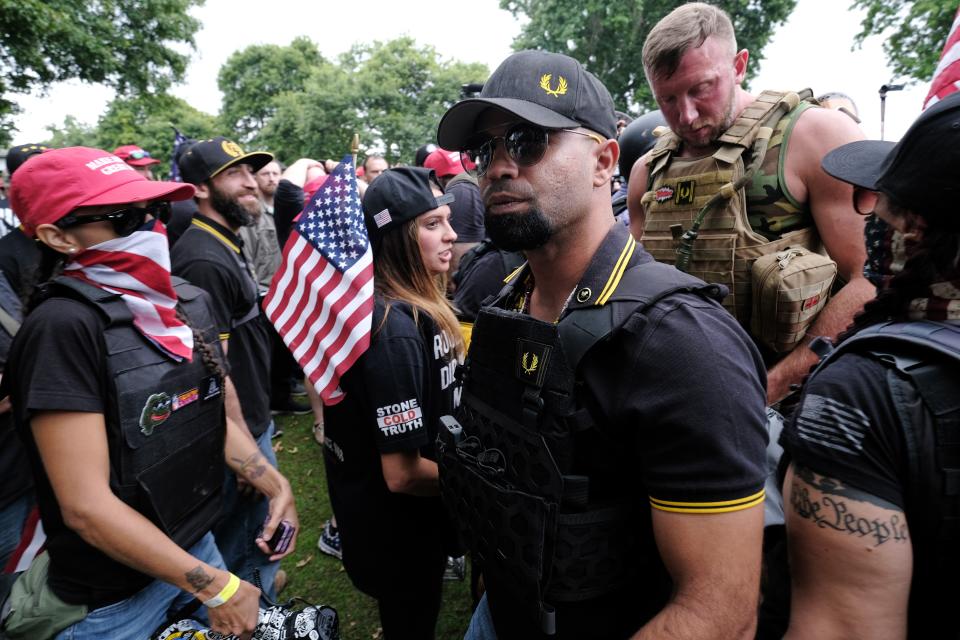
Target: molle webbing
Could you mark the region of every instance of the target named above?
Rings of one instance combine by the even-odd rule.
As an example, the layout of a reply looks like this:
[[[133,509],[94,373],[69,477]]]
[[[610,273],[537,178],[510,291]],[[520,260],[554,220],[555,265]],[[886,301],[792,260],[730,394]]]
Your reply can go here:
[[[643,197],[646,219],[642,241],[645,248],[659,261],[675,265],[682,235],[693,227],[700,211],[719,193],[723,198],[708,210],[698,230],[687,269],[688,273],[707,282],[723,284],[730,290],[723,304],[744,326],[749,326],[751,303],[750,271],[753,261],[760,256],[797,246],[819,252],[819,239],[813,227],[797,230],[772,241],[752,230],[747,213],[745,192],[742,184],[745,174],[743,154],[760,141],[762,149],[773,134],[774,126],[766,122],[781,104],[788,110],[785,118],[810,92],[806,90],[800,94],[792,93],[763,92],[719,139],[720,148],[710,156],[695,158],[678,157],[676,153],[680,146],[680,138],[671,132],[662,135],[650,157],[650,189]]]

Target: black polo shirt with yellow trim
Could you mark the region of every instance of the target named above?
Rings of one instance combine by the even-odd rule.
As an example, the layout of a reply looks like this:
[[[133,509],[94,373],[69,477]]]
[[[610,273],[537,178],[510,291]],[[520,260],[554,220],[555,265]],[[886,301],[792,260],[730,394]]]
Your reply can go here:
[[[265,316],[260,312],[258,301],[258,287],[242,251],[243,241],[229,229],[200,214],[195,214],[190,226],[182,235],[171,252],[172,273],[207,291],[210,295],[214,314],[221,340],[227,340],[230,375],[236,388],[244,418],[253,436],[258,437],[268,428],[271,418],[269,403],[270,357],[270,338]]]
[[[766,432],[765,423],[765,370],[760,356],[748,335],[718,302],[695,293],[671,293],[642,312],[634,312],[620,328],[587,352],[577,368],[578,395],[597,421],[596,433],[577,447],[571,473],[589,476],[591,501],[600,504],[628,498],[650,505],[636,531],[651,556],[639,580],[620,591],[581,602],[550,602],[556,608],[557,640],[569,638],[628,638],[664,607],[673,591],[670,576],[656,554],[650,515],[655,510],[692,514],[724,513],[761,505],[764,498]],[[560,319],[585,308],[609,302],[628,269],[653,260],[620,223],[612,227],[592,259]],[[496,584],[490,576],[487,581],[487,597],[500,640],[544,638],[505,586]],[[512,290],[497,306],[520,311],[533,276],[526,265],[507,277]]]
[[[720,513],[749,508],[764,501],[766,431],[765,406],[765,369],[760,355],[746,332],[718,302],[693,293],[671,293],[642,313],[637,313],[606,341],[591,349],[580,363],[578,378],[607,421],[609,432],[620,442],[633,444],[634,476],[655,510],[689,513]],[[627,269],[654,260],[622,225],[613,225],[573,292],[561,319],[583,308],[608,303]],[[515,293],[506,299],[506,307],[520,309],[532,274],[526,266],[507,277]]]

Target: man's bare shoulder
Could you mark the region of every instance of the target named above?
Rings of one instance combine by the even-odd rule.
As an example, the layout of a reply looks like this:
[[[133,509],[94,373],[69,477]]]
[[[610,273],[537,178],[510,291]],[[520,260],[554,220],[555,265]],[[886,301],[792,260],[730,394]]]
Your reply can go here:
[[[864,135],[859,125],[848,116],[837,110],[822,108],[807,108],[798,118],[791,136],[791,145],[800,148],[823,150],[820,157],[831,150],[847,143],[864,139]]]

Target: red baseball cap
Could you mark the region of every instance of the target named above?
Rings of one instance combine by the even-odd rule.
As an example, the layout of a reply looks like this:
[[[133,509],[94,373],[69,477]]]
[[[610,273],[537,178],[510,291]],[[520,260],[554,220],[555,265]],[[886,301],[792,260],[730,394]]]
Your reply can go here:
[[[120,158],[128,164],[132,166],[147,166],[161,163],[159,159],[152,158],[149,152],[144,150],[136,145],[124,145],[114,149],[114,155]]]
[[[452,175],[457,175],[467,170],[474,168],[475,164],[469,160],[461,161],[461,154],[457,151],[451,151],[439,148],[430,153],[425,160],[423,167],[433,169],[438,177],[444,177]]]
[[[54,223],[78,207],[129,203],[158,200],[184,200],[194,196],[195,188],[189,184],[147,180],[116,155],[103,150],[84,147],[70,147],[51,150],[36,156],[22,166],[12,177],[8,197],[12,207],[22,224],[25,234],[33,238],[37,225]]]

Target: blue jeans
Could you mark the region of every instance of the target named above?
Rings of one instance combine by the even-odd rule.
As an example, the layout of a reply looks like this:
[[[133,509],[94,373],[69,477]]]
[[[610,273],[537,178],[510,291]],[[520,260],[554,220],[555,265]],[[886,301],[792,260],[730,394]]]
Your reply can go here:
[[[463,640],[497,640],[497,637],[489,607],[486,594],[484,594],[474,612],[467,630]]]
[[[23,528],[34,502],[34,493],[30,491],[0,510],[0,572],[4,568],[19,544]]]
[[[269,556],[263,553],[256,544],[255,540],[268,517],[269,500],[258,493],[248,498],[238,494],[235,474],[228,469],[224,490],[224,516],[213,530],[217,545],[229,570],[242,579],[254,584],[254,571],[258,569],[263,591],[272,601],[275,597],[274,580],[279,567],[279,561],[269,562]],[[271,445],[271,438],[274,431],[274,424],[272,420],[267,429],[257,440],[262,454],[272,466],[277,467],[277,461]]]
[[[122,601],[94,610],[83,620],[62,631],[56,636],[56,640],[102,640],[107,637],[113,640],[143,640],[149,637],[169,616],[193,600],[193,595],[163,581],[156,580],[135,594]],[[222,570],[225,566],[211,534],[207,534],[189,550],[195,558]],[[205,615],[206,611],[202,608],[195,613]]]

